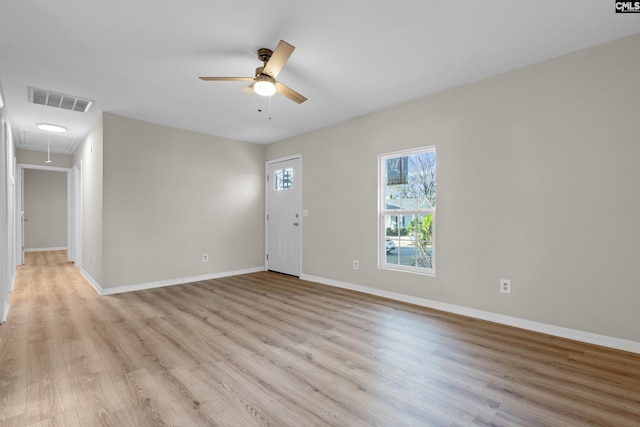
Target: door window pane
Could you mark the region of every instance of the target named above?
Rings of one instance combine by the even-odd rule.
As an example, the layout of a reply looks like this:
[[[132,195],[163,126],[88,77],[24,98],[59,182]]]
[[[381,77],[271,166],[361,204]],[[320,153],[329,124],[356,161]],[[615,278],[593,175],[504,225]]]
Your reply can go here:
[[[293,168],[285,168],[287,169],[282,169],[274,171],[274,180],[275,190],[279,191],[280,190],[291,189],[293,186]]]

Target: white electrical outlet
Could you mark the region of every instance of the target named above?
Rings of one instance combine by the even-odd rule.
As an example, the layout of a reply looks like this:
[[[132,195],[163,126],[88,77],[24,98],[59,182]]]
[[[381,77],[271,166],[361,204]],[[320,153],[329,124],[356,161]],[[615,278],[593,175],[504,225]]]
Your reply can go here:
[[[511,284],[510,280],[506,279],[500,279],[499,284],[500,282],[500,291],[501,293],[510,294],[511,292]]]
[[[359,266],[359,264],[358,260],[353,260],[353,270],[358,270]]]
[[[202,262],[208,262],[209,258],[208,254],[207,253],[203,253],[205,254],[202,254]]]

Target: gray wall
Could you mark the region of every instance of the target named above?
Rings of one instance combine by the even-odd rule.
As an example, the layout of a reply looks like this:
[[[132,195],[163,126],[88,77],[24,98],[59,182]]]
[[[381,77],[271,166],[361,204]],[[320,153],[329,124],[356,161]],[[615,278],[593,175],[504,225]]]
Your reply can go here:
[[[67,172],[30,169],[25,169],[23,182],[25,219],[24,228],[24,244],[25,250],[67,248]]]
[[[640,95],[640,34],[479,82],[267,146],[267,160],[297,153],[303,154],[303,208],[310,212],[303,225],[303,274],[364,286],[619,338],[640,341],[640,289],[637,265],[640,258],[640,228],[637,220],[640,209],[640,129],[637,125]],[[377,269],[377,156],[382,153],[435,144],[438,158],[437,277],[432,277]],[[512,294],[498,293],[499,278],[512,279]],[[359,259],[359,271],[352,270],[351,260]]]
[[[191,132],[104,113],[103,118],[104,158],[104,172],[103,274],[101,287],[109,288],[264,267],[264,146]],[[209,253],[209,263],[202,262],[202,253]]]

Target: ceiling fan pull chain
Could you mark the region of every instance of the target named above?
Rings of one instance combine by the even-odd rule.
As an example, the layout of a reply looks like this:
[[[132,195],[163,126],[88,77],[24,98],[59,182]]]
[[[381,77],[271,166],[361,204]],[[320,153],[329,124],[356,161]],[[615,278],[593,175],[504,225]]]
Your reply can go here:
[[[272,110],[271,105],[272,107],[272,97],[270,96],[268,97],[269,101],[269,120],[271,120],[272,116],[271,112]]]
[[[47,135],[47,161],[46,159],[45,163],[51,163],[52,161],[50,158],[50,137],[51,136]]]

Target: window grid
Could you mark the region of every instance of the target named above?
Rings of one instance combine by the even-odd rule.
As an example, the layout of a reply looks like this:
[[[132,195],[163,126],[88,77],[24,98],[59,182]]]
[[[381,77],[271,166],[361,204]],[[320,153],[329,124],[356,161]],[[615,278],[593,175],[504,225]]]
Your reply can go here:
[[[293,188],[293,168],[288,168],[284,169],[279,169],[274,172],[274,187],[276,191],[285,190]]]

